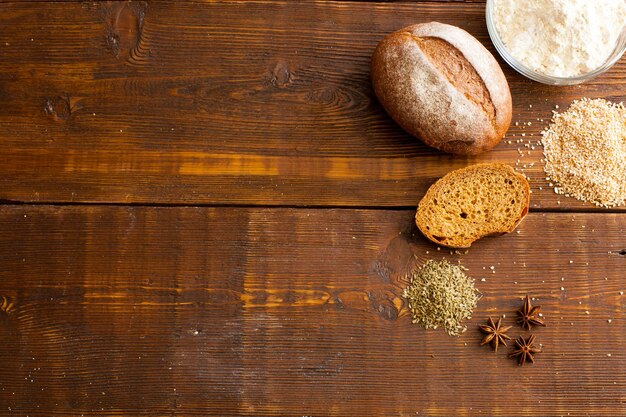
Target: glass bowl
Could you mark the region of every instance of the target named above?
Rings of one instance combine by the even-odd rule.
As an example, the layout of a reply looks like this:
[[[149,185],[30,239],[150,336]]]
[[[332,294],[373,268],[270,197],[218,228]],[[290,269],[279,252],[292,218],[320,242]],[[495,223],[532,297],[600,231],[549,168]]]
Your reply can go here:
[[[587,73],[573,77],[560,77],[547,75],[536,71],[524,65],[510,54],[499,36],[493,17],[494,6],[495,0],[487,0],[486,7],[486,19],[488,31],[491,39],[496,49],[504,60],[519,73],[533,80],[544,84],[553,85],[573,85],[582,83],[594,78],[610,69],[614,64],[618,62],[626,50],[626,25],[622,30],[618,38],[616,47],[603,65]]]

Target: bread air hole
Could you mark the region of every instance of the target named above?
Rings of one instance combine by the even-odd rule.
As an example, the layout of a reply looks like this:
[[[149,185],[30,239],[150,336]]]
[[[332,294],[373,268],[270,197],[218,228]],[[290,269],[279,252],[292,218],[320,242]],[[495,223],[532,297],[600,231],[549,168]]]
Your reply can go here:
[[[467,213],[463,212],[461,214],[460,212],[460,217],[464,219],[466,219],[468,217]]]

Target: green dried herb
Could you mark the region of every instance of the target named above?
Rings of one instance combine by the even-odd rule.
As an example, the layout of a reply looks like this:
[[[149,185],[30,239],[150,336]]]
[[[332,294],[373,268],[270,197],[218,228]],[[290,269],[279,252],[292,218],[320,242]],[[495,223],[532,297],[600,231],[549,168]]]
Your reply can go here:
[[[410,281],[409,286],[404,290],[403,295],[408,301],[408,306],[413,318],[413,323],[418,324],[426,328],[436,329],[442,326],[452,337],[467,331],[467,327],[462,324],[465,319],[469,319],[480,297],[480,293],[474,286],[474,280],[470,278],[463,272],[468,270],[460,265],[453,265],[445,260],[441,261],[429,260],[418,270],[408,276]]]

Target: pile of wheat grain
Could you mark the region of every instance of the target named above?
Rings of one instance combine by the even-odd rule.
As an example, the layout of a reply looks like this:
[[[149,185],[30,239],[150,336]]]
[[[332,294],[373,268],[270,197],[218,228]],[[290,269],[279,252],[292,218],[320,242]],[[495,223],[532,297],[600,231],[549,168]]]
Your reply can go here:
[[[622,205],[626,202],[626,109],[622,103],[615,104],[602,99],[589,100],[584,98],[573,102],[567,112],[555,114],[549,127],[542,133],[545,158],[546,162],[545,169],[548,180],[555,183],[555,192],[604,207],[612,207]]]

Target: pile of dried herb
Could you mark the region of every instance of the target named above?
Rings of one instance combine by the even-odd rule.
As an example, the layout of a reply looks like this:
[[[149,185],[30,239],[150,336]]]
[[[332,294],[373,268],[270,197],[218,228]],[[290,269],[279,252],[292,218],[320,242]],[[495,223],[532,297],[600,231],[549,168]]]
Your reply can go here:
[[[408,305],[413,318],[413,322],[427,328],[437,329],[442,326],[449,335],[455,336],[466,331],[467,327],[462,324],[464,320],[470,318],[480,296],[479,292],[474,286],[474,281],[463,272],[467,270],[460,265],[453,265],[445,260],[441,261],[428,260],[423,266],[408,277],[410,281],[409,286],[404,290],[403,295],[408,301]]]

